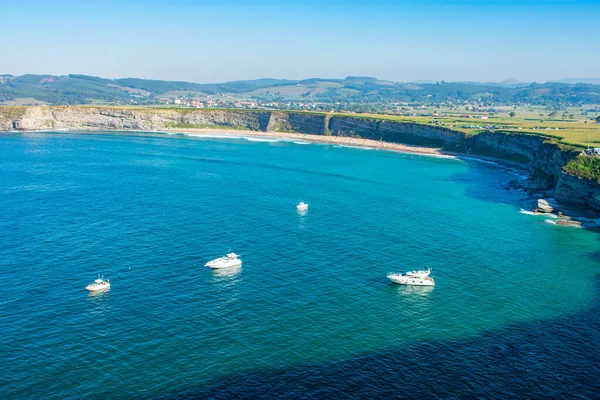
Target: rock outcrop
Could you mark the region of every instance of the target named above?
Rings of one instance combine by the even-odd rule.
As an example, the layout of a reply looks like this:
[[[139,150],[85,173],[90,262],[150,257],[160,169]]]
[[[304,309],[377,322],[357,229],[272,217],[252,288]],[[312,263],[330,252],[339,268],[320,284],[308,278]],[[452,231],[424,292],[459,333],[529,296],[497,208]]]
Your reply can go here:
[[[570,219],[558,219],[556,222],[557,225],[561,226],[578,227],[582,227],[583,224],[579,221],[574,220]]]
[[[549,204],[546,200],[542,199],[538,199],[537,203],[537,207],[533,209],[534,212],[545,213],[552,213],[555,209],[551,206]]]

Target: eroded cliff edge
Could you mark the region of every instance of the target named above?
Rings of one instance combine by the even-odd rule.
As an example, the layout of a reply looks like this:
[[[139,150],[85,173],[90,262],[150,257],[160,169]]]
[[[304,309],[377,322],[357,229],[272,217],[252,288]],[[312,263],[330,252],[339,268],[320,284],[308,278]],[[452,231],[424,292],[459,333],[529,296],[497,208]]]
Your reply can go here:
[[[547,195],[554,195],[559,202],[600,211],[600,185],[594,173],[580,173],[576,167],[588,164],[593,157],[586,156],[581,149],[563,144],[555,139],[539,135],[504,132],[484,132],[470,136],[462,132],[442,127],[380,118],[300,112],[271,111],[124,108],[78,106],[74,107],[0,107],[0,131],[63,130],[133,130],[156,131],[181,128],[195,128],[236,129],[263,132],[267,131],[354,137],[415,145],[437,147],[449,152],[470,154],[501,159],[517,163],[531,173],[525,187],[529,192],[543,192]]]

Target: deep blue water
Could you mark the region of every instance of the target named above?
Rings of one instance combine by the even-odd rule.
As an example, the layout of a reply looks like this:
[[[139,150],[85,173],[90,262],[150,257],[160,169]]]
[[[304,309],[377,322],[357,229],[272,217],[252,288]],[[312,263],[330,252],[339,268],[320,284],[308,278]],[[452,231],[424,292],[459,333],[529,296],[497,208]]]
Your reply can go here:
[[[515,178],[511,171],[487,163],[312,144],[159,135],[0,134],[0,398],[261,397],[571,397],[597,397],[600,389],[600,304],[597,297],[600,248],[596,232],[548,225],[543,218],[518,213],[525,201],[523,193],[503,190],[503,183]],[[402,287],[387,282],[386,273],[431,266],[437,285],[434,289]],[[202,264],[231,250],[242,255],[243,269],[215,273]],[[100,273],[111,279],[111,291],[91,296],[84,288]],[[296,213],[295,204],[302,200],[310,204],[306,215]]]

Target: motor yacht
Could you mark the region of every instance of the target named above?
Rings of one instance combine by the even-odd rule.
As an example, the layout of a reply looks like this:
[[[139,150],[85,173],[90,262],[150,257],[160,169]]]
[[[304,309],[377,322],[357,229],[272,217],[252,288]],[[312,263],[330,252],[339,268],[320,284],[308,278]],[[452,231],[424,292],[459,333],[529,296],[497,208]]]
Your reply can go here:
[[[104,276],[98,275],[98,278],[92,283],[86,286],[87,291],[93,291],[106,290],[110,288],[110,284],[109,280],[104,280]]]
[[[393,282],[398,284],[420,286],[435,286],[435,282],[433,278],[429,276],[431,272],[431,268],[426,270],[410,271],[402,274],[398,273],[389,273],[386,277]]]
[[[238,255],[234,253],[229,253],[224,256],[213,260],[206,263],[205,266],[212,268],[223,268],[236,267],[241,266],[242,262]]]

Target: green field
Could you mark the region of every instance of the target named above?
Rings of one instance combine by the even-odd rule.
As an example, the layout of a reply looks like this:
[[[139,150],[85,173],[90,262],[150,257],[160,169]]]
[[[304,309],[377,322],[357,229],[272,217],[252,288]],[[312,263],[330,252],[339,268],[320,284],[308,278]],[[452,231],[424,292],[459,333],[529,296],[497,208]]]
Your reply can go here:
[[[20,106],[37,105],[41,105],[46,104],[45,102],[41,101],[39,101],[34,98],[28,97],[30,98],[17,98],[13,100],[3,101],[5,102],[0,103],[0,105],[13,106]]]
[[[581,114],[581,106],[576,109],[567,109],[568,114],[573,114],[574,118],[566,120],[547,117],[547,112],[542,112],[538,109],[533,111],[528,110],[524,111],[517,110],[515,117],[509,117],[507,113],[496,114],[492,115],[488,113],[425,108],[420,109],[418,113],[432,113],[437,112],[440,116],[404,116],[373,114],[358,114],[359,117],[368,117],[426,124],[433,124],[473,134],[480,132],[488,126],[495,126],[497,130],[525,133],[530,133],[555,137],[566,143],[588,146],[588,139],[593,148],[600,144],[600,124],[595,124],[595,118],[599,113],[593,113]],[[471,115],[473,118],[466,118],[461,115]],[[507,111],[511,111],[513,107],[506,107]],[[545,114],[544,117],[539,117],[540,113]],[[481,119],[482,115],[488,119]]]

